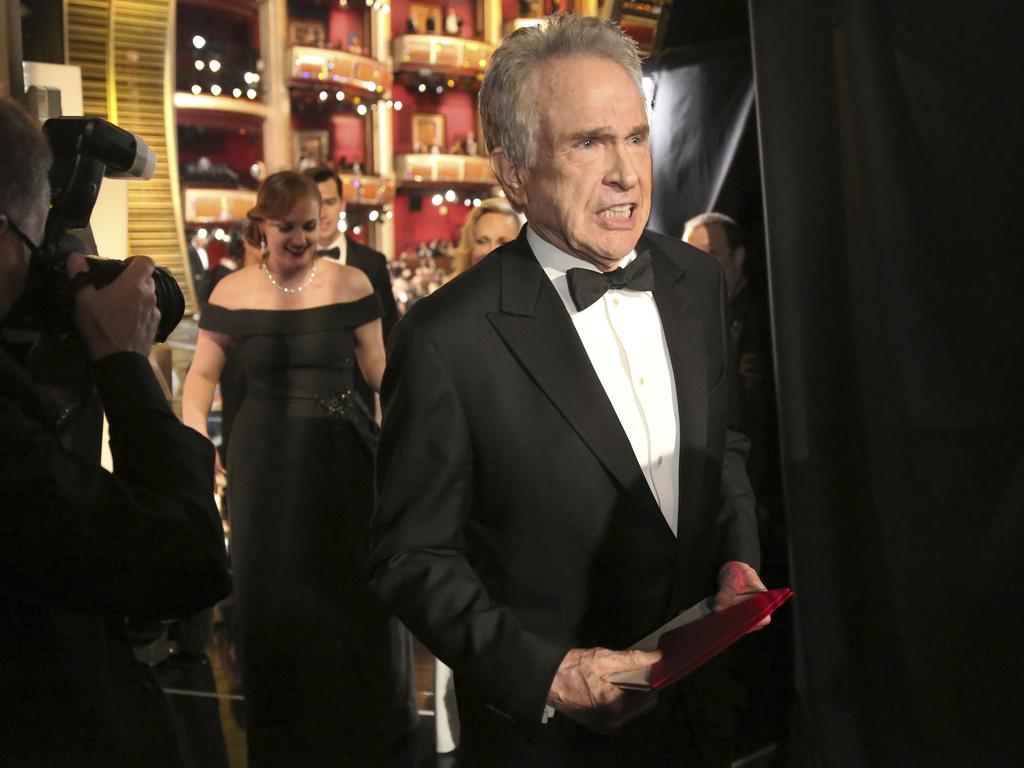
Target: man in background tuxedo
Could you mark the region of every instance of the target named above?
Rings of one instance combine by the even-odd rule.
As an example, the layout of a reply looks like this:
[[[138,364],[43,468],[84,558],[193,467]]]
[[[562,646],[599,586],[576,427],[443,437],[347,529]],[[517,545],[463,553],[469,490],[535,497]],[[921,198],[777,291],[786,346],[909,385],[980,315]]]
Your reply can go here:
[[[528,217],[519,237],[414,306],[394,331],[382,391],[384,417],[378,460],[378,504],[372,527],[371,580],[395,614],[454,671],[462,727],[459,764],[507,766],[684,766],[729,764],[726,730],[713,700],[722,696],[712,665],[659,694],[625,692],[609,682],[609,674],[652,664],[658,654],[622,650],[704,597],[720,610],[761,585],[752,494],[743,469],[747,440],[731,430],[724,275],[713,258],[676,240],[644,231],[651,200],[651,162],[640,66],[634,43],[612,23],[568,15],[510,34],[491,59],[479,99],[492,166],[510,202]]]
[[[36,385],[5,349],[0,349],[0,635],[3,639],[0,669],[0,764],[7,766],[161,767],[181,764],[165,699],[148,669],[134,660],[128,621],[181,618],[211,605],[230,591],[222,526],[213,499],[213,449],[205,438],[177,421],[147,361],[160,315],[154,295],[153,261],[140,255],[106,288],[82,287],[75,296],[75,324],[109,423],[114,472],[63,448],[57,413],[38,395]],[[0,329],[6,335],[10,311],[24,291],[33,261],[43,257],[39,250],[48,209],[50,153],[39,127],[12,101],[0,100]],[[75,359],[70,353],[55,357],[47,381],[74,379]],[[87,268],[83,254],[68,256],[69,274]]]
[[[368,276],[382,306],[382,327],[385,341],[398,319],[397,307],[391,288],[391,281],[386,258],[383,254],[357,242],[338,228],[345,209],[341,180],[334,171],[326,167],[319,167],[305,171],[318,185],[322,199],[319,235],[320,255],[324,255],[359,269]]]
[[[382,307],[382,329],[385,342],[398,319],[397,305],[392,291],[391,280],[386,257],[381,253],[355,241],[340,229],[341,217],[345,210],[341,178],[330,168],[321,166],[303,171],[317,183],[322,197],[319,234],[319,255],[329,257],[361,270],[368,276]],[[357,368],[354,372],[354,386],[370,409],[374,408],[375,396],[373,390],[366,384]]]

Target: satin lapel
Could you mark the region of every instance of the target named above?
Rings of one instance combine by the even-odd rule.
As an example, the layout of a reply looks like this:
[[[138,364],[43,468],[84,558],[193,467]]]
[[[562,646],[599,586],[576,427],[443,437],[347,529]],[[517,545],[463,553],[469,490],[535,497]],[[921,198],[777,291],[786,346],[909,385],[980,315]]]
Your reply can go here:
[[[662,324],[673,372],[679,413],[679,514],[677,535],[681,543],[690,540],[689,530],[700,517],[692,507],[701,501],[704,460],[707,443],[707,378],[703,324],[694,306],[691,294],[692,287],[682,267],[648,240],[642,239],[637,249],[647,247],[651,251],[655,274],[654,298]]]
[[[635,457],[633,450],[560,298],[529,249],[525,236],[521,236],[514,246],[503,254],[501,312],[488,314],[488,318],[515,357],[606,469],[637,501],[664,523],[664,518]]]

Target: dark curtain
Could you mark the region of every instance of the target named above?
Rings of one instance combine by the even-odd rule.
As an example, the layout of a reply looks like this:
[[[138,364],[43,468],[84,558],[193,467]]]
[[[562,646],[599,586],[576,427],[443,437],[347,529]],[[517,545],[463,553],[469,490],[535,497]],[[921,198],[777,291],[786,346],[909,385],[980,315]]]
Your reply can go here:
[[[1024,766],[1021,689],[1024,678],[1024,364],[1024,102],[1018,37],[1024,28],[1020,3],[904,0],[750,0],[785,488],[797,621],[798,681],[818,762],[829,766]]]
[[[745,38],[676,49],[645,61],[644,72],[653,98],[651,148],[654,161],[654,189],[649,228],[668,235],[680,236],[685,221],[700,213],[717,210],[734,215],[742,226],[743,201],[741,190],[746,176],[740,160],[745,138],[752,137],[754,93],[749,48]],[[758,209],[750,221],[759,232]]]

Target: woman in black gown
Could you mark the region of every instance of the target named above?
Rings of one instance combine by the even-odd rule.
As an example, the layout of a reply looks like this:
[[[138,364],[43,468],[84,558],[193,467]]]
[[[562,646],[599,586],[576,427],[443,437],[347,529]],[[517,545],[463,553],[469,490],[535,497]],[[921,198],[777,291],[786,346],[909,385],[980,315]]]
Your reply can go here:
[[[227,461],[229,500],[232,520],[231,553],[241,621],[243,676],[250,766],[403,766],[415,721],[409,636],[372,595],[362,566],[369,552],[368,530],[373,501],[371,448],[365,439],[370,416],[352,401],[352,369],[357,363],[365,380],[377,390],[384,366],[379,304],[368,279],[359,270],[316,256],[320,196],[315,184],[302,174],[286,171],[271,175],[261,186],[245,232],[248,239],[260,246],[264,258],[220,280],[202,317],[196,351],[183,393],[184,422],[204,433],[215,386],[230,358],[233,385],[225,391],[225,410],[235,413]]]

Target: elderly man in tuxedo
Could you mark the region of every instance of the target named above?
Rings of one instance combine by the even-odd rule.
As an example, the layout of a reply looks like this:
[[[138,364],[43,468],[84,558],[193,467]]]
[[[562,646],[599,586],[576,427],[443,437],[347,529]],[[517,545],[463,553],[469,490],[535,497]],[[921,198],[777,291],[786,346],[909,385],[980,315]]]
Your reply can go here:
[[[719,721],[703,709],[719,688],[699,673],[659,695],[623,691],[608,681],[612,673],[652,664],[657,654],[623,650],[681,610],[708,596],[721,609],[749,590],[761,590],[752,495],[743,470],[746,440],[729,429],[728,334],[723,271],[711,257],[677,240],[644,231],[652,198],[648,126],[636,45],[613,24],[592,18],[561,16],[511,35],[494,54],[480,94],[480,109],[493,168],[510,202],[529,219],[518,237],[414,307],[394,331],[382,392],[384,416],[378,459],[378,506],[373,523],[372,580],[378,592],[405,624],[454,671],[462,728],[460,764],[524,766],[649,766],[718,764],[728,761]]]

